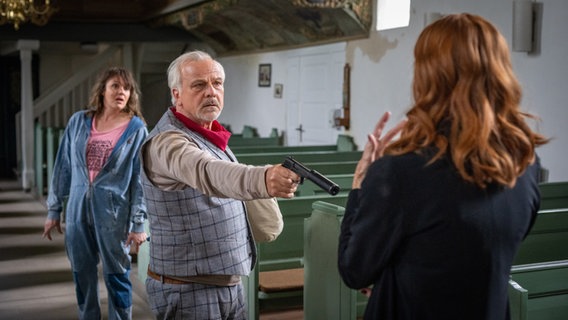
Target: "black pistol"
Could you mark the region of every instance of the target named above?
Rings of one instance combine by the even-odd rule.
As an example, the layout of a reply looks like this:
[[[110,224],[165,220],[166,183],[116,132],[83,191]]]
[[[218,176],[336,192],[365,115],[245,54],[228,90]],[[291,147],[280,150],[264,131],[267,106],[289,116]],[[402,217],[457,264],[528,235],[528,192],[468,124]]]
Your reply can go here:
[[[303,183],[304,179],[305,178],[311,181],[320,187],[331,195],[336,195],[340,190],[339,186],[318,172],[314,170],[308,168],[290,156],[287,156],[282,164],[282,166],[296,173],[301,177],[300,184]]]

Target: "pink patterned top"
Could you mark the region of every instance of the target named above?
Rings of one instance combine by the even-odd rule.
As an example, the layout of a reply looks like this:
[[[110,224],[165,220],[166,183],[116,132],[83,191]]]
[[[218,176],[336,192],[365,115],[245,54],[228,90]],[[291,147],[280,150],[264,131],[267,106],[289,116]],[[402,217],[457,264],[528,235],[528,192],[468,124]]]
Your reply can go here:
[[[87,146],[86,154],[87,164],[87,168],[89,172],[90,182],[92,183],[106,162],[117,142],[127,127],[129,122],[127,122],[111,130],[103,132],[100,132],[96,130],[95,118],[93,118],[90,137]]]

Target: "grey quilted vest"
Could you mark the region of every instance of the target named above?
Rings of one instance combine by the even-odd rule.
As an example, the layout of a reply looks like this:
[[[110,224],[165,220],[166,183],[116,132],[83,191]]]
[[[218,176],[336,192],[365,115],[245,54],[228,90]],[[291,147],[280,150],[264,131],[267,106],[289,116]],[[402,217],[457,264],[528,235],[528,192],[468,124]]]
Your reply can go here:
[[[142,181],[150,225],[150,255],[149,268],[159,274],[182,277],[198,275],[248,275],[253,268],[256,258],[256,249],[246,216],[244,203],[233,199],[212,197],[203,194],[197,190],[189,187],[182,190],[164,191],[153,185],[142,170]],[[202,150],[209,152],[217,158],[229,161],[237,161],[228,147],[224,152],[197,133],[190,130],[174,116],[172,112],[168,110],[149,134],[146,141],[163,131],[175,129],[183,132],[191,137]]]

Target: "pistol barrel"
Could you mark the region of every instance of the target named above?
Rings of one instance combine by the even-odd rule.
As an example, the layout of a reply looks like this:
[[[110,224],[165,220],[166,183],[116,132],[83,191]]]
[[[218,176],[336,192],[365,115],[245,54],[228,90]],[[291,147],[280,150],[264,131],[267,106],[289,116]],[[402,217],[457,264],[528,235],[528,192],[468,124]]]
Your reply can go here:
[[[307,167],[291,157],[292,156],[287,156],[282,165],[287,168],[299,175],[303,179],[307,179],[311,181],[327,192],[332,195],[336,195],[340,191],[340,187],[332,181],[323,175],[316,171]]]

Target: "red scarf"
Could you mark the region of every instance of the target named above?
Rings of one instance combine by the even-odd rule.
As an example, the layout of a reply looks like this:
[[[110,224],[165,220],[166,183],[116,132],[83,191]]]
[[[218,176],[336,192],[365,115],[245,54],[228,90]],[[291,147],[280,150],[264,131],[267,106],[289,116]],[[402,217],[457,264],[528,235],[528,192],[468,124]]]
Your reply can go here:
[[[198,133],[202,135],[206,139],[218,147],[223,151],[226,149],[231,133],[228,131],[216,120],[213,121],[211,129],[204,128],[198,124],[182,114],[176,111],[174,107],[171,107],[170,109],[176,117],[179,120],[189,129]]]

